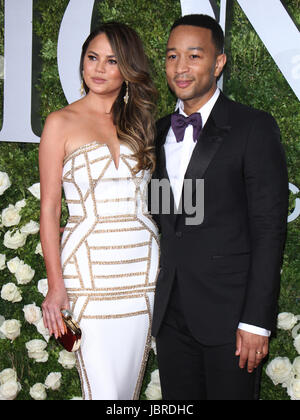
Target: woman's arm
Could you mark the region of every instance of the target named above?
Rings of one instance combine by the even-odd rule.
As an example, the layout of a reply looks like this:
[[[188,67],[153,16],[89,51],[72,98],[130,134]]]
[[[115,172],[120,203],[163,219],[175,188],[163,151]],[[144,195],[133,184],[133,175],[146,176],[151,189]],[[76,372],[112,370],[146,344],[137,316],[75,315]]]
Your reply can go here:
[[[45,327],[49,329],[50,336],[53,332],[56,338],[61,334],[64,334],[65,330],[60,311],[63,309],[69,309],[69,303],[62,275],[60,255],[60,227],[61,205],[61,182],[65,140],[64,135],[64,122],[60,111],[50,114],[47,118],[41,139],[39,151],[39,159],[41,198],[40,225],[40,236],[46,268],[49,288],[47,295],[42,305],[43,315]]]

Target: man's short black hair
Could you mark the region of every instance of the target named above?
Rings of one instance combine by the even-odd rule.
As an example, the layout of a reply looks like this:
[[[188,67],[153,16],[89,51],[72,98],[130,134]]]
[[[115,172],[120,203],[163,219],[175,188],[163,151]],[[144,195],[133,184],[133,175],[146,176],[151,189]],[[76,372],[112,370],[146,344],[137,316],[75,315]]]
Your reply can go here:
[[[221,27],[216,20],[211,17],[207,15],[201,14],[193,14],[189,15],[186,15],[176,20],[171,28],[171,31],[177,27],[181,25],[187,25],[205,28],[212,30],[212,38],[215,45],[216,49],[219,54],[223,53],[224,45],[224,35],[223,31]]]

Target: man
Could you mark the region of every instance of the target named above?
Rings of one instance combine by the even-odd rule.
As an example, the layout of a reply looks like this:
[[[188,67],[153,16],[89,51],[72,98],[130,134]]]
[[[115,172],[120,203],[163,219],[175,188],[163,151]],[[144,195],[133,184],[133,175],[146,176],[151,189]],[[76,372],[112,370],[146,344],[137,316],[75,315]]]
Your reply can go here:
[[[166,73],[169,86],[180,100],[179,110],[175,114],[164,117],[157,123],[157,165],[153,181],[169,180],[171,187],[171,211],[168,215],[161,207],[156,219],[161,231],[161,269],[157,283],[152,332],[156,340],[163,399],[219,399],[237,400],[257,398],[256,388],[258,367],[268,352],[269,335],[276,325],[281,263],[286,230],[288,191],[287,170],[278,127],[271,115],[229,100],[217,89],[217,81],[227,60],[223,52],[224,34],[215,20],[205,15],[188,15],[176,21],[171,30],[166,53]],[[186,223],[188,216],[183,203],[189,198],[199,208],[196,180],[204,179],[204,218],[201,224]],[[186,180],[194,180],[192,191],[186,186]]]

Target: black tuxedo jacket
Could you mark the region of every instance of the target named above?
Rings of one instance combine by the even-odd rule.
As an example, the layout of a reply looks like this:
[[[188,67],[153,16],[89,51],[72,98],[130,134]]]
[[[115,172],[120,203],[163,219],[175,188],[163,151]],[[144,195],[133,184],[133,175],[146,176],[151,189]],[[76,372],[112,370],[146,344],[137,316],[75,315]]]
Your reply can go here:
[[[204,221],[199,225],[187,225],[185,210],[180,214],[173,213],[174,200],[171,193],[171,214],[152,214],[161,231],[161,269],[158,277],[154,308],[152,335],[157,335],[166,310],[174,279],[178,281],[182,305],[187,323],[194,337],[204,344],[211,345],[225,344],[234,340],[238,324],[242,322],[271,330],[276,329],[277,303],[280,285],[280,273],[286,232],[288,203],[288,179],[284,152],[280,140],[279,129],[273,117],[263,111],[259,111],[230,100],[221,93],[201,133],[194,150],[185,175],[185,179],[204,179]],[[171,119],[169,115],[158,121],[156,144],[157,164],[153,179],[168,179],[164,146]]]

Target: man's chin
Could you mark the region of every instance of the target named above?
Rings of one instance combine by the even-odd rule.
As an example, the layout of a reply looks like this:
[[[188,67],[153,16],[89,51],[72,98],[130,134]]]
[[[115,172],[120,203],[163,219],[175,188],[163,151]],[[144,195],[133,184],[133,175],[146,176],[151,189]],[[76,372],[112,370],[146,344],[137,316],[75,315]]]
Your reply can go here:
[[[211,87],[201,90],[197,91],[193,90],[188,90],[178,89],[176,86],[176,89],[172,89],[173,93],[175,94],[177,98],[184,102],[189,101],[202,101],[200,100],[206,97],[208,99],[213,95],[214,91]]]
[[[181,101],[185,101],[193,99],[194,95],[189,92],[182,92],[182,90],[178,91],[174,91],[174,93],[178,99],[183,100]]]

